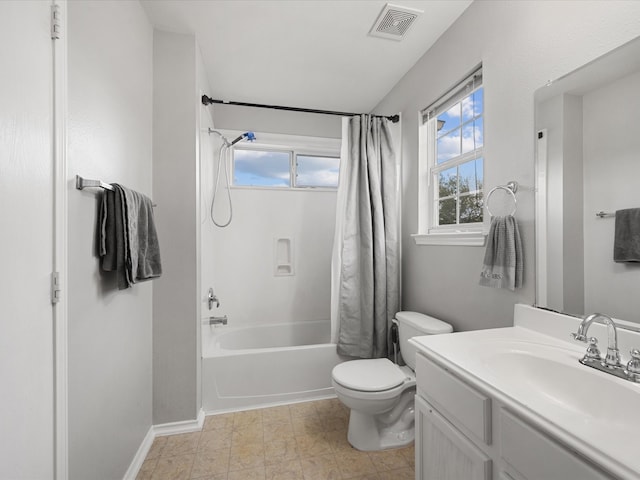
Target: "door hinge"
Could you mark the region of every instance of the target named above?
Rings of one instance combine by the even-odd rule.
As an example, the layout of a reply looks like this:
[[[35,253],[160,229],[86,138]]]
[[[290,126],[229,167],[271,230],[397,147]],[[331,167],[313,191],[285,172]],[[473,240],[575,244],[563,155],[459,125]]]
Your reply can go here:
[[[61,19],[60,6],[55,4],[51,6],[51,39],[59,39],[61,35]]]
[[[59,272],[52,272],[51,277],[51,300],[52,304],[56,304],[60,301],[61,293],[61,289],[60,276]]]

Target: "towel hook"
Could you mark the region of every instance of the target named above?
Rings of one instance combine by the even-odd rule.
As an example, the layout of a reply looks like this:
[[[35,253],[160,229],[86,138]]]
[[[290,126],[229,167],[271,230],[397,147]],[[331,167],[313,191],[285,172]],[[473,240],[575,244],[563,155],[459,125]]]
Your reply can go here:
[[[486,208],[491,217],[495,216],[491,211],[489,207],[489,201],[492,194],[497,190],[504,190],[512,196],[514,205],[513,204],[513,209],[509,215],[514,215],[517,209],[517,199],[515,194],[518,189],[518,183],[515,181],[511,181],[504,185],[499,185],[491,189],[488,193],[486,199]]]

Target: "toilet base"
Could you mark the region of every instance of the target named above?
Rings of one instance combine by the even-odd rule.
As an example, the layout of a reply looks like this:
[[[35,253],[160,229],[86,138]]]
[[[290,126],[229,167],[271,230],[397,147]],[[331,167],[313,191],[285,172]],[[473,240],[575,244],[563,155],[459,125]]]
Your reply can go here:
[[[414,414],[413,409],[407,412],[403,417],[393,424],[388,426],[383,425],[374,416],[362,413],[352,409],[350,415],[348,430],[348,441],[355,448],[362,451],[378,451],[388,449],[404,447],[413,443],[415,437],[414,418]]]

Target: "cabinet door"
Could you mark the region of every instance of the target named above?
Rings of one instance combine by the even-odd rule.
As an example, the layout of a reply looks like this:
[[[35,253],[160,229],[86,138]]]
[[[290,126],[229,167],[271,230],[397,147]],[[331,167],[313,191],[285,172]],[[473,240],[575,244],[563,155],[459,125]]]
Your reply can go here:
[[[458,480],[462,479],[475,480],[490,480],[492,461],[466,437],[454,427],[430,405],[422,397],[416,396],[415,402],[416,408],[416,480],[436,479],[441,480]]]
[[[501,442],[500,451],[502,459],[510,465],[523,478],[530,480],[563,479],[598,480],[611,480],[610,476],[600,471],[584,459],[575,454],[504,409],[501,409],[500,414]]]

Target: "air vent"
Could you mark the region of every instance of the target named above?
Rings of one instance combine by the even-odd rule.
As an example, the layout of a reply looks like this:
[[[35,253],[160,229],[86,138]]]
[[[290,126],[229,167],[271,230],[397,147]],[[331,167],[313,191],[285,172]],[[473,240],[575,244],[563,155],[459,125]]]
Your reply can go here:
[[[401,40],[417,18],[424,11],[390,4],[386,4],[369,33],[372,36],[396,40]]]

